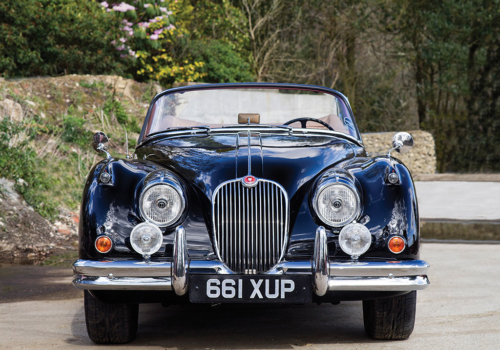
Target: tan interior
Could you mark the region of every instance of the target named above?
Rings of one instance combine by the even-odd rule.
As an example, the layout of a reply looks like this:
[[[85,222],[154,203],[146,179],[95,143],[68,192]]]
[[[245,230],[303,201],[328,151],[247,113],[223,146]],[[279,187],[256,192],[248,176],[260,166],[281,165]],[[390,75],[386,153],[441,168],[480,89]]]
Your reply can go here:
[[[212,128],[221,128],[224,124],[199,123],[192,121],[178,118],[171,116],[163,116],[161,123],[157,126],[156,130],[166,130],[169,128],[188,127],[206,125]],[[336,131],[344,133],[349,134],[349,132],[343,124],[338,116],[331,114],[319,119],[330,125]],[[309,121],[307,124],[307,128],[316,129],[322,129],[327,130],[327,128],[321,124]],[[296,122],[289,125],[294,128],[301,128],[301,122]],[[236,113],[234,125],[238,124],[238,116]],[[146,134],[149,134],[150,132],[151,125],[148,125],[148,129],[146,130]],[[282,125],[272,123],[274,124],[269,125]],[[154,113],[154,109],[152,112]]]

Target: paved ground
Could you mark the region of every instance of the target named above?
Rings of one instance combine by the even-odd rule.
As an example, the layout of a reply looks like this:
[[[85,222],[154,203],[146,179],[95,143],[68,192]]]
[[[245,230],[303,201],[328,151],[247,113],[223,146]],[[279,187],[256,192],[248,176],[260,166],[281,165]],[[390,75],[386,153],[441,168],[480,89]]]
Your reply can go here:
[[[75,254],[73,259],[67,263],[65,268],[61,267],[22,265],[10,265],[0,263],[0,305],[3,303],[10,303],[18,301],[55,300],[61,300],[79,298],[83,296],[82,292],[78,290],[71,285],[72,275],[71,264],[78,258]]]
[[[416,182],[416,186],[420,212],[421,219],[470,220],[500,220],[500,182],[462,182],[431,181],[427,182]]]
[[[432,265],[430,273],[431,286],[418,294],[417,319],[414,333],[408,341],[388,342],[374,341],[366,337],[363,331],[361,302],[348,302],[337,305],[313,305],[286,307],[229,307],[213,308],[188,306],[163,308],[158,305],[141,306],[138,338],[133,344],[105,349],[268,349],[474,349],[497,349],[500,342],[500,259],[499,246],[471,245],[423,244],[422,257]],[[0,348],[11,349],[84,349],[92,345],[86,334],[82,299],[43,300],[66,297],[63,293],[59,295],[49,292],[36,294],[39,301],[9,302],[0,304]],[[69,281],[66,279],[49,279],[50,284]],[[38,275],[42,277],[46,268],[39,268]]]
[[[414,176],[414,181],[445,181],[478,182],[500,182],[500,174],[498,173],[487,174],[483,173],[473,174],[465,174],[443,173],[438,174],[419,174]]]

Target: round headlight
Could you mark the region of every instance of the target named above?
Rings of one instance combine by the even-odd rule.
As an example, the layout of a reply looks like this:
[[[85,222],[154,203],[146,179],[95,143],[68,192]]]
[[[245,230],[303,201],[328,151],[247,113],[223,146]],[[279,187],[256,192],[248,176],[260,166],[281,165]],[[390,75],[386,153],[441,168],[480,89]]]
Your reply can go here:
[[[372,241],[372,237],[369,230],[364,225],[357,223],[346,225],[341,231],[339,237],[339,243],[342,250],[347,254],[353,256],[359,256],[364,253],[368,250],[370,246]]]
[[[359,215],[360,205],[360,200],[356,191],[347,185],[340,183],[333,183],[335,184],[326,185],[320,188],[313,202],[314,208],[317,214],[322,221],[329,226],[338,227],[344,226],[353,220]]]
[[[148,223],[142,223],[134,227],[130,236],[130,242],[133,249],[138,253],[142,255],[151,255],[157,252],[160,248],[162,244],[163,240],[163,236],[161,230],[155,225]]]
[[[158,183],[147,188],[142,194],[140,198],[140,207],[141,213],[144,219],[153,223],[161,227],[165,227],[175,222],[182,214],[185,205],[183,196],[180,189],[168,184],[162,183]]]

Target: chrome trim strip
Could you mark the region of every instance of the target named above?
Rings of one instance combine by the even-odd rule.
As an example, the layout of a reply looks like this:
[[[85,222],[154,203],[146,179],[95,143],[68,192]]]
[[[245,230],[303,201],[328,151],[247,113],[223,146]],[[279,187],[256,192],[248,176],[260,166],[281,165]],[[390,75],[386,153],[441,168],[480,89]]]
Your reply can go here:
[[[324,227],[318,227],[316,234],[314,246],[314,253],[312,262],[313,272],[313,291],[316,295],[321,296],[325,295],[328,289],[328,273],[329,271],[327,241],[326,232]]]
[[[210,129],[210,134],[228,134],[236,132],[258,132],[263,134],[270,133],[279,133],[289,135],[291,130],[277,127],[267,127],[265,128],[254,126],[245,127],[241,126],[239,127],[214,128]],[[350,135],[336,131],[307,128],[292,128],[292,134],[295,135],[306,136],[315,134],[340,137],[353,142],[359,146],[364,147],[362,141]],[[153,142],[159,139],[163,136],[167,137],[184,136],[188,135],[193,136],[199,134],[207,135],[207,132],[204,128],[199,130],[166,131],[156,134],[150,138],[144,138],[141,143],[136,146],[137,148],[148,142]]]
[[[410,277],[353,277],[349,278],[341,277],[329,277],[328,286],[329,291],[406,291],[421,290],[427,288],[430,283],[427,276],[412,276]]]
[[[247,143],[248,161],[248,175],[251,175],[251,156],[252,158],[251,151],[252,151],[251,144],[251,134],[249,131],[247,134]]]
[[[219,261],[215,260],[190,260],[189,265],[189,274],[208,274],[231,275],[237,275],[232,271],[223,263]]]
[[[147,263],[140,261],[92,261],[78,260],[73,267],[75,272],[73,284],[77,289],[100,290],[173,290],[172,276],[170,278],[171,264],[167,262]],[[414,261],[414,266],[409,262],[402,262],[400,269],[396,268],[397,264],[391,264],[387,262],[347,263],[336,263],[330,262],[330,271],[338,271],[337,276],[330,275],[327,286],[329,291],[408,291],[425,289],[430,283],[426,275],[411,275],[426,272],[428,264],[423,261]],[[206,274],[235,275],[232,271],[220,261],[208,260],[190,260],[188,274]],[[298,261],[294,262],[282,262],[265,274],[269,275],[298,274],[311,275],[313,270],[311,261]],[[122,274],[137,275],[137,277],[127,277]],[[360,274],[370,274],[370,276],[364,276]],[[157,276],[163,273],[163,277]],[[144,277],[148,275],[152,277]]]
[[[187,269],[188,267],[188,254],[185,229],[181,226],[178,226],[175,233],[173,245],[173,267],[172,282],[173,288],[176,294],[181,296],[187,293],[188,287]]]
[[[86,290],[172,290],[172,281],[171,277],[151,277],[147,278],[143,277],[142,278],[130,277],[113,277],[111,278],[107,277],[93,276],[75,275],[72,283],[75,288]]]
[[[422,290],[428,287],[430,283],[427,276],[411,276],[409,277],[353,277],[349,278],[341,277],[330,277],[328,281],[328,291],[403,291]],[[132,277],[115,277],[111,278],[107,277],[93,276],[75,275],[72,283],[76,288],[84,290],[159,290],[172,291],[172,277],[144,277],[140,278]],[[207,268],[206,273],[213,274],[216,270],[209,271]]]
[[[78,274],[99,277],[107,276],[111,273],[114,277],[163,277],[167,276],[170,277],[172,273],[172,262],[146,262],[143,260],[101,260],[97,261],[91,260],[77,260],[73,265],[74,274]]]
[[[311,259],[310,261],[301,261],[281,262],[276,265],[270,270],[265,273],[267,275],[273,275],[296,274],[302,274],[311,275],[313,270]]]
[[[172,263],[154,261],[146,262],[142,260],[77,260],[73,266],[74,274],[101,277],[105,277],[111,274],[116,277],[172,277]],[[427,275],[429,264],[421,260],[397,261],[355,261],[341,262],[329,260],[328,275],[332,277],[388,277],[391,273],[394,277],[415,276]],[[189,260],[188,274],[236,274],[220,261],[214,260]],[[265,273],[270,275],[277,274],[312,274],[313,269],[311,261],[283,261],[274,266],[271,270]]]
[[[429,264],[421,260],[409,260],[407,261],[381,261],[383,262],[367,261],[330,262],[329,271],[329,276],[357,277],[355,276],[378,277],[386,277],[390,274],[396,277],[405,276],[413,276],[426,275],[429,267]]]

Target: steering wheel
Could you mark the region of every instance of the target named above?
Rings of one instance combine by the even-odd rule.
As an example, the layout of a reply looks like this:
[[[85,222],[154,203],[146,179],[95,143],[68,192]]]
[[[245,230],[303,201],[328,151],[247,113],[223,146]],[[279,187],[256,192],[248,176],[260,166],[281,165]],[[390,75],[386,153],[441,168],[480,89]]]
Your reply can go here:
[[[289,125],[295,122],[300,122],[301,124],[301,128],[307,128],[306,125],[308,121],[310,121],[318,123],[324,126],[328,129],[332,131],[335,131],[332,127],[323,121],[315,118],[298,118],[287,121],[282,125]]]

